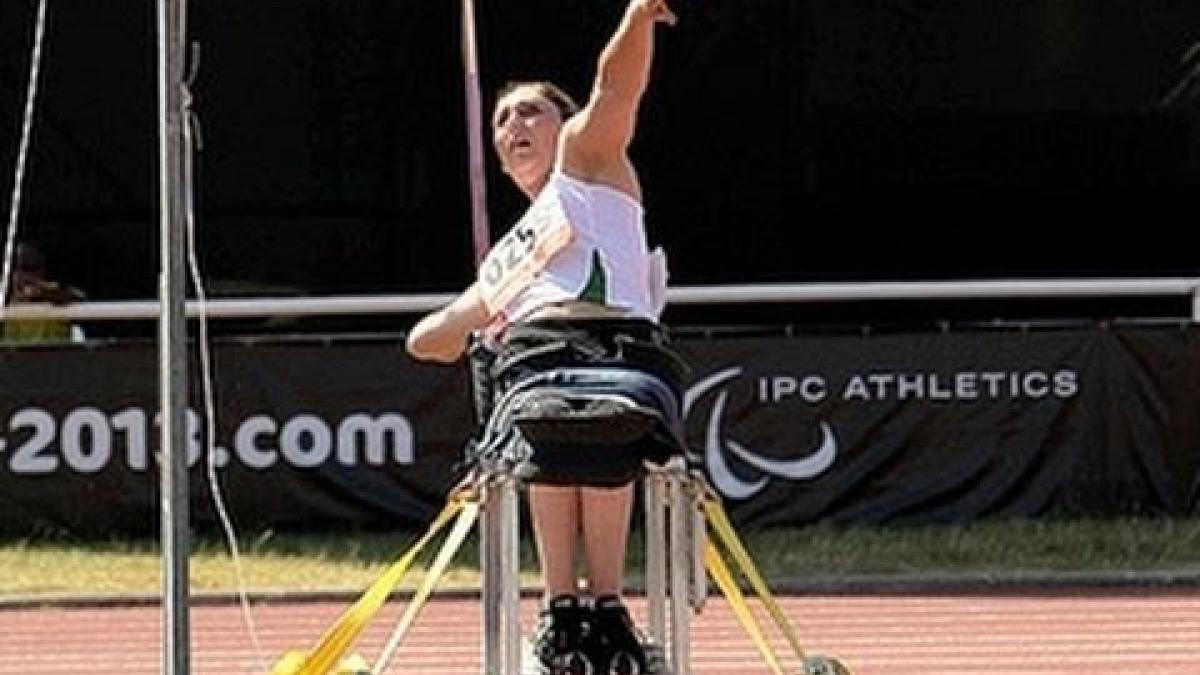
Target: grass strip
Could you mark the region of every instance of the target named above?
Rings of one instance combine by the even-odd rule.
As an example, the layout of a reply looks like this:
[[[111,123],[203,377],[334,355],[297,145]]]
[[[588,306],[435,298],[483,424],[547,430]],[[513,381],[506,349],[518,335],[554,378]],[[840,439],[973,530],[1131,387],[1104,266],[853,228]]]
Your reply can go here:
[[[985,575],[1009,571],[1099,573],[1188,569],[1200,575],[1200,519],[1127,518],[1112,520],[1030,520],[988,521],[966,526],[837,527],[825,525],[791,529],[774,529],[742,533],[748,547],[767,579],[827,578],[911,574]],[[72,541],[66,539],[0,538],[0,596],[82,594],[157,593],[161,588],[161,562],[158,544],[151,540]],[[420,534],[412,532],[380,533],[305,534],[264,532],[241,541],[243,570],[249,590],[285,590],[359,589],[367,587]],[[237,586],[230,556],[221,539],[203,537],[193,540],[189,561],[192,591],[231,591]],[[478,549],[469,539],[447,574],[443,586],[474,587],[478,585]],[[644,553],[639,532],[630,537],[629,566],[631,584],[639,584]],[[525,582],[537,584],[537,566],[528,536],[523,538],[522,567]],[[404,586],[417,584],[432,551],[415,568]]]

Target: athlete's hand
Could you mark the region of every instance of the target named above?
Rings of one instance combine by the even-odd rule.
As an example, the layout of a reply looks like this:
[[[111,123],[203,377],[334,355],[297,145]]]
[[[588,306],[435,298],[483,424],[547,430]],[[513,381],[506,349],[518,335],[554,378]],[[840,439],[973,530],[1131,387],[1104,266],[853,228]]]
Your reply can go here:
[[[668,5],[666,0],[633,0],[630,6],[632,11],[636,14],[647,16],[653,21],[657,23],[664,23],[669,26],[673,26],[677,23],[678,19]]]

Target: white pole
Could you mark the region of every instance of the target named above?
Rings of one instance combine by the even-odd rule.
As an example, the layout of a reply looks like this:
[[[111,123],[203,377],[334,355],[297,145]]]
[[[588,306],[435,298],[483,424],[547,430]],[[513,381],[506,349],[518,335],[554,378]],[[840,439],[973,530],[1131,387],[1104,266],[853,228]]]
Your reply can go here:
[[[503,539],[500,543],[502,561],[501,598],[502,623],[504,627],[502,649],[505,675],[522,672],[521,633],[519,606],[520,600],[519,540],[520,532],[518,479],[510,474],[503,479],[500,485],[503,507],[500,514]]]
[[[482,483],[483,510],[478,525],[480,544],[482,619],[484,637],[482,675],[510,675],[503,671],[505,636],[503,605],[503,585],[505,578],[502,562],[502,551],[505,532],[504,489],[498,480],[490,479]]]
[[[190,660],[188,599],[188,555],[189,551],[188,474],[185,409],[187,397],[184,239],[185,209],[183,182],[183,126],[186,122],[184,109],[183,84],[186,13],[185,0],[158,0],[157,7],[159,161],[158,165],[160,257],[159,294],[159,313],[160,459],[160,524],[163,560],[164,622],[163,672],[172,675],[188,675]]]
[[[691,544],[688,540],[688,530],[691,524],[690,497],[685,487],[686,470],[681,457],[671,459],[667,467],[669,508],[669,542],[669,568],[670,624],[671,642],[670,647],[672,675],[691,675],[690,650],[690,629],[691,609],[689,605],[691,566],[688,559]]]
[[[647,621],[649,635],[658,647],[665,649],[668,643],[666,629],[666,617],[665,608],[667,595],[666,584],[667,556],[665,522],[665,486],[664,469],[654,468],[647,471],[644,481],[645,543],[645,590],[647,605]]]
[[[812,283],[674,286],[667,290],[670,306],[718,304],[829,303],[872,300],[913,301],[936,299],[1039,298],[1129,297],[1134,296],[1200,298],[1200,278],[1098,279],[1047,279],[902,282]],[[375,315],[422,313],[444,306],[457,296],[453,293],[308,297],[270,297],[217,299],[206,302],[206,314],[211,318],[291,317],[333,315]],[[42,318],[89,320],[121,320],[150,319],[159,316],[159,303],[153,300],[95,301],[61,306],[45,304],[23,304],[0,307],[0,320]],[[199,315],[199,304],[189,302],[188,315]]]

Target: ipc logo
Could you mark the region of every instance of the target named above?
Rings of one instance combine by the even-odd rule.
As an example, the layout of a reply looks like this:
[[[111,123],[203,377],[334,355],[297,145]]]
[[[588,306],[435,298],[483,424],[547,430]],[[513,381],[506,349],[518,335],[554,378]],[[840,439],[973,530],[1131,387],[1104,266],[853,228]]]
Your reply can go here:
[[[704,426],[703,456],[689,451],[689,462],[702,462],[706,468],[709,478],[722,495],[730,499],[743,500],[755,496],[773,479],[799,480],[812,478],[824,472],[833,464],[838,452],[838,443],[831,427],[824,421],[820,422],[821,440],[815,448],[804,452],[795,459],[776,459],[748,448],[727,435],[724,425],[724,416],[729,395],[727,386],[744,372],[742,367],[731,367],[707,376],[690,387],[684,396],[683,411],[685,419],[689,419],[701,400],[710,401]],[[744,469],[741,474],[757,474],[755,478],[744,479],[731,469],[732,462]]]

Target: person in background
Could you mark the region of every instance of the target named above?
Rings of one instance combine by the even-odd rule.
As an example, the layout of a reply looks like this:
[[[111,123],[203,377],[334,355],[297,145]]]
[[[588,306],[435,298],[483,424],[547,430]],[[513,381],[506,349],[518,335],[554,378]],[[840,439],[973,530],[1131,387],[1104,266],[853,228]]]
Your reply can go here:
[[[35,246],[27,243],[18,243],[14,250],[11,290],[6,304],[39,303],[62,305],[83,300],[85,296],[80,290],[49,279],[44,256]],[[28,343],[78,342],[83,340],[82,330],[66,319],[47,318],[43,319],[5,319],[0,327],[0,342],[11,344]]]
[[[658,323],[665,293],[665,263],[659,252],[648,252],[640,182],[627,152],[635,132],[638,107],[648,84],[657,24],[675,25],[676,18],[665,0],[630,0],[620,22],[599,56],[594,85],[581,109],[558,87],[546,81],[513,82],[500,92],[492,116],[493,143],[504,171],[532,203],[529,211],[498,244],[481,268],[480,278],[449,305],[422,318],[409,333],[406,349],[417,359],[454,363],[467,351],[471,335],[483,329],[502,343],[519,327],[566,326],[604,344],[619,343],[631,336],[663,344],[666,338]],[[529,488],[529,500],[545,590],[533,651],[544,673],[594,672],[633,675],[647,672],[646,654],[622,598],[626,545],[633,499],[632,483],[610,487],[534,483]],[[587,595],[582,595],[577,583],[577,552],[582,550]],[[568,653],[573,660],[585,656],[592,664],[567,663]]]

